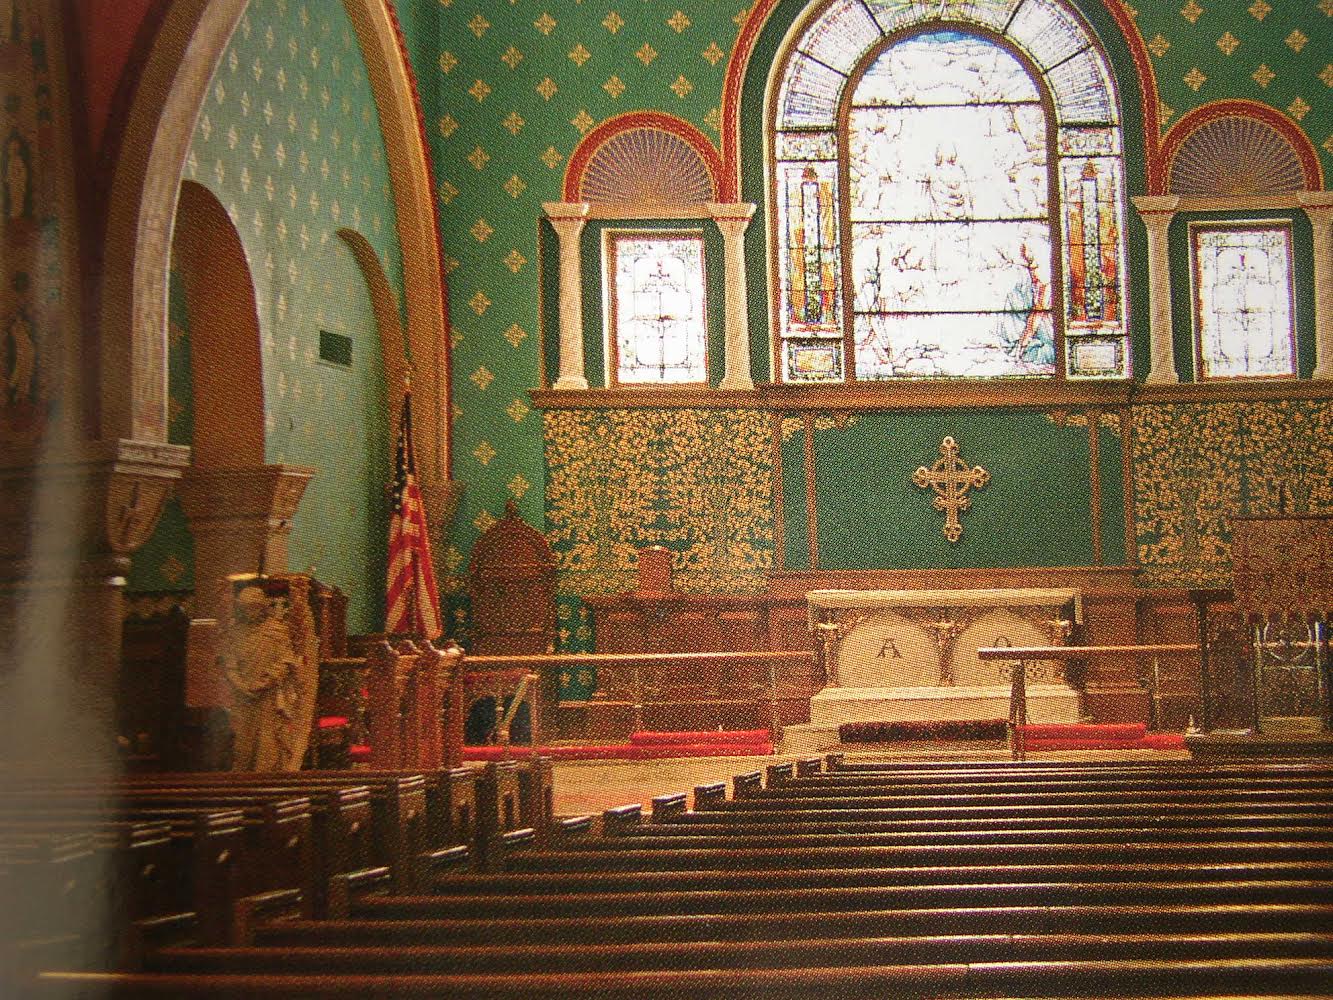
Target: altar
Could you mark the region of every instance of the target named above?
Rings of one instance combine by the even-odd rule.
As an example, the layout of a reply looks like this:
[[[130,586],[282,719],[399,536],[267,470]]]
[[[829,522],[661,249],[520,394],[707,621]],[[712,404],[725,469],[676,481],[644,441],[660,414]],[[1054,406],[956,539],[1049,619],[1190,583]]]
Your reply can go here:
[[[972,590],[815,590],[807,594],[809,624],[820,648],[828,684],[811,700],[811,726],[828,727],[851,721],[922,721],[999,719],[1007,717],[1015,661],[982,662],[977,656],[978,647],[1064,645],[1082,620],[1081,594],[1071,589],[1020,588]],[[1055,661],[1028,661],[1025,668],[1028,717],[1033,722],[1076,722],[1081,714],[1080,695],[1066,680],[1063,664]]]

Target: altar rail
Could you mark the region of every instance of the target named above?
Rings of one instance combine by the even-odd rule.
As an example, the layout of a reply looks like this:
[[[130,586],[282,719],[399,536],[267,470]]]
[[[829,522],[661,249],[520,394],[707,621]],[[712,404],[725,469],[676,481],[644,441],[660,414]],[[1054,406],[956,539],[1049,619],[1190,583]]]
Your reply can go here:
[[[1033,647],[983,647],[978,649],[978,658],[983,661],[1007,661],[1020,663],[1022,669],[1012,670],[1012,676],[1008,722],[1010,746],[1014,760],[1025,760],[1026,751],[1023,727],[1027,725],[1026,680],[1026,662],[1037,660],[1053,660],[1072,662],[1130,655],[1138,657],[1152,657],[1152,678],[1160,676],[1159,666],[1160,658],[1170,656],[1195,656],[1201,649],[1197,644],[1146,644],[1140,645],[1057,646]]]
[[[768,727],[775,741],[780,735],[789,704],[808,700],[812,689],[815,654],[801,651],[760,651],[756,652],[718,652],[496,655],[467,657],[467,670],[498,668],[535,671],[541,675],[539,702],[559,712],[561,735],[620,739],[648,727],[700,729],[717,725],[735,729]],[[559,700],[558,693],[561,672],[596,670],[597,691],[587,700]],[[589,716],[580,721],[571,721],[571,715]]]

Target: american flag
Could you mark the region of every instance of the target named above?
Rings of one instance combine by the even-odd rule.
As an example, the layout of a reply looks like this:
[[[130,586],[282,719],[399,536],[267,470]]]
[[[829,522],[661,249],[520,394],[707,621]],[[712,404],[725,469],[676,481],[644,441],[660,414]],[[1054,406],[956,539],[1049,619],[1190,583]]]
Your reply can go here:
[[[390,633],[411,633],[435,640],[442,632],[438,593],[432,565],[425,512],[416,476],[412,440],[410,388],[405,393],[397,443],[392,511],[388,539],[388,550],[386,631]]]

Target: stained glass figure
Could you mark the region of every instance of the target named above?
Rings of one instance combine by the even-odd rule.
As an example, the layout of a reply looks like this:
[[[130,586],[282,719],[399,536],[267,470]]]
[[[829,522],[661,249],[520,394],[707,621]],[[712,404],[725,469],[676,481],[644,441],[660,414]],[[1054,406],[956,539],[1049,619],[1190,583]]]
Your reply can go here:
[[[1055,372],[1054,331],[1050,316],[1051,258],[1047,121],[1035,83],[1017,58],[990,40],[953,30],[916,35],[886,49],[868,69],[852,97],[848,133],[857,376],[865,378],[956,376],[1046,375]]]
[[[1121,319],[1120,238],[1117,214],[1118,179],[1115,162],[1111,160],[1071,159],[1062,164],[1065,193],[1066,256],[1067,264],[1066,294],[1070,324],[1118,323]]]
[[[1197,345],[1201,378],[1278,377],[1295,375],[1295,353],[1291,277],[1291,235],[1289,226],[1253,227],[1195,227],[1191,227],[1195,287]]]
[[[773,187],[782,378],[789,381],[939,377],[1023,377],[1122,378],[1129,376],[1123,238],[1124,196],[1117,100],[1104,54],[1083,18],[1064,0],[832,0],[800,29],[783,64],[775,109]],[[846,363],[831,342],[849,337]],[[1061,373],[1057,338],[1067,339]]]
[[[702,234],[613,233],[608,236],[611,278],[609,314],[616,359],[616,378],[619,383],[699,383],[707,381],[704,250]]]

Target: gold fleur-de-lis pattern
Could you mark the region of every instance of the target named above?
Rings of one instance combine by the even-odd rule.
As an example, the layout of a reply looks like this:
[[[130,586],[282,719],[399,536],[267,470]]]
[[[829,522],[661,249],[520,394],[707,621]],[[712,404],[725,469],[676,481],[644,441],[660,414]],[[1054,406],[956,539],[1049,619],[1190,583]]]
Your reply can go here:
[[[1133,447],[1136,478],[1136,530],[1141,583],[1151,586],[1230,587],[1230,518],[1236,515],[1286,512],[1333,512],[1333,484],[1327,472],[1333,465],[1333,404],[1319,400],[1138,406],[1134,411]]]
[[[1265,103],[1284,113],[1305,130],[1315,147],[1320,148],[1325,172],[1333,172],[1333,8],[1333,0],[1200,0],[1149,2],[1125,1],[1150,53],[1163,107],[1163,129],[1197,106],[1220,100],[1243,98]]]
[[[710,592],[757,591],[764,587],[763,571],[772,568],[773,544],[771,420],[756,410],[686,409],[664,411],[641,409],[548,411],[545,416],[549,536],[561,575],[562,591],[581,594],[633,590],[638,550],[651,545],[664,545],[674,553],[676,587],[684,590]]]
[[[454,528],[456,546],[467,553],[481,527],[500,515],[507,500],[514,499],[528,522],[542,526],[546,493],[541,414],[530,411],[526,392],[540,384],[538,221],[543,201],[559,200],[568,159],[584,135],[610,117],[635,110],[659,109],[682,117],[718,143],[722,86],[745,0],[706,4],[691,0],[608,0],[598,3],[557,0],[450,0],[436,4],[435,49],[426,49],[427,30],[409,31],[409,47],[417,53],[424,94],[435,94],[439,106],[427,110],[445,249],[458,263],[449,275],[450,316],[462,335],[453,347],[454,396],[465,416],[455,424],[455,476],[468,484]]]
[[[383,486],[387,479],[390,442],[379,337],[364,278],[338,230],[355,230],[372,246],[394,294],[402,302],[402,264],[390,178],[375,99],[355,31],[341,4],[320,0],[251,0],[213,74],[187,157],[183,177],[207,186],[226,210],[242,241],[255,291],[264,375],[266,461],[312,466],[318,470],[301,503],[290,542],[291,566],[315,568],[320,577],[349,591],[349,624],[355,630],[381,628],[386,533]],[[183,335],[171,338],[171,439],[188,443],[194,408],[188,379],[189,321],[174,307],[171,318]],[[347,370],[319,359],[321,330],[352,338],[352,366]],[[178,551],[158,569],[164,578],[189,560]]]

